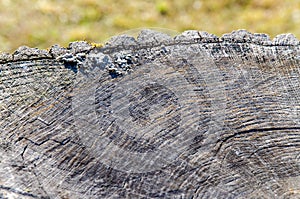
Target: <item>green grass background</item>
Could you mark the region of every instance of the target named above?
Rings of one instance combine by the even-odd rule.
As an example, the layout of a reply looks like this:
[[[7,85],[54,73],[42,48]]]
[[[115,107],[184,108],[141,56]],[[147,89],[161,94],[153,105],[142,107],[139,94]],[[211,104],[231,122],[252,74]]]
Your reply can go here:
[[[112,36],[125,31],[137,28],[150,27],[157,27],[169,29],[179,32],[190,29],[203,30],[213,33],[219,36],[225,33],[238,29],[246,29],[252,32],[261,32],[268,33],[272,38],[278,34],[290,32],[300,38],[300,0],[189,0],[75,0],[0,0],[0,51],[13,52],[19,45],[27,45],[31,47],[47,48],[56,43],[66,47],[70,41],[81,40],[85,40],[91,42],[99,43],[103,42]]]

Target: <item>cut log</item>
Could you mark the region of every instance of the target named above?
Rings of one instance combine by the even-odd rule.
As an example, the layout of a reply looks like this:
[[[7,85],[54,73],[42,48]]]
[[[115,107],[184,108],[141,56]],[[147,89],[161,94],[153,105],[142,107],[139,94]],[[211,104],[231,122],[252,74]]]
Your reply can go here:
[[[13,54],[1,54],[0,59],[0,158],[0,198],[270,198],[300,198],[300,42],[291,34],[280,35],[271,41],[266,34],[253,34],[243,30],[235,31],[220,38],[205,32],[187,31],[173,38],[165,34],[144,29],[136,39],[125,35],[114,37],[102,48],[93,47],[84,42],[73,42],[66,48],[55,45],[48,51],[25,47],[21,47]]]

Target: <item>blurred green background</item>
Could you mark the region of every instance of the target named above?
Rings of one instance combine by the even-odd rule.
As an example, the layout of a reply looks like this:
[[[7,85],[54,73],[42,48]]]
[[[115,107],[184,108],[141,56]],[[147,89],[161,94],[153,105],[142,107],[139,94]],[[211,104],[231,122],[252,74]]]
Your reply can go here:
[[[271,38],[280,33],[292,32],[300,39],[300,0],[187,0],[86,0],[0,0],[0,51],[13,52],[19,45],[27,45],[31,47],[47,48],[56,43],[66,47],[70,41],[81,40],[85,40],[91,42],[99,43],[103,42],[113,35],[132,29],[146,27],[159,27],[174,30],[180,32],[190,29],[203,30],[213,33],[220,36],[224,33],[239,29],[246,29],[252,32],[264,32],[270,34]]]

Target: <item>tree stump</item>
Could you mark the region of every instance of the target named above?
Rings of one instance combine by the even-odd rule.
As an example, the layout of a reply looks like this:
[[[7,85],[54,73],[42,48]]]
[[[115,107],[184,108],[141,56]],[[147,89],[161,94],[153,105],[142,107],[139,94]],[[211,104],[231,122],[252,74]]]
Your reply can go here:
[[[187,31],[173,38],[165,34],[144,29],[136,39],[125,35],[114,37],[104,47],[98,48],[83,42],[73,42],[66,48],[55,45],[48,51],[25,47],[21,47],[13,54],[2,54],[0,58],[0,124],[1,128],[0,143],[0,198],[183,198],[300,198],[300,192],[300,61],[300,42],[291,34],[280,35],[271,41],[266,34],[253,34],[243,30],[235,31],[220,38],[205,32]]]

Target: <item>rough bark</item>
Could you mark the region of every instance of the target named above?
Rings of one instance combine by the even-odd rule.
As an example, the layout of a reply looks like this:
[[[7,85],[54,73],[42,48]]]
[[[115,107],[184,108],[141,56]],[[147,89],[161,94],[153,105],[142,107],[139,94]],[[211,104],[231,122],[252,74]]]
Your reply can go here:
[[[0,198],[286,198],[300,198],[300,108],[299,104],[300,79],[300,50],[299,41],[290,34],[280,35],[271,41],[266,34],[252,34],[242,30],[227,34],[220,38],[205,32],[187,31],[173,39],[162,33],[145,30],[135,39],[125,35],[112,38],[108,44],[100,48],[95,48],[84,42],[71,43],[67,49],[55,45],[48,51],[22,47],[12,54],[2,54],[0,58],[0,130]]]

